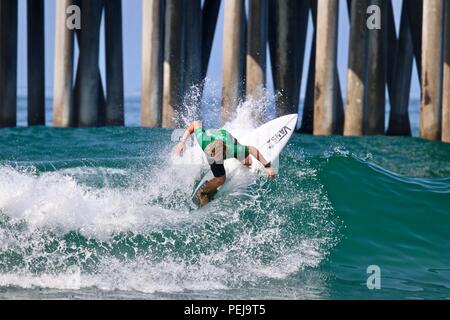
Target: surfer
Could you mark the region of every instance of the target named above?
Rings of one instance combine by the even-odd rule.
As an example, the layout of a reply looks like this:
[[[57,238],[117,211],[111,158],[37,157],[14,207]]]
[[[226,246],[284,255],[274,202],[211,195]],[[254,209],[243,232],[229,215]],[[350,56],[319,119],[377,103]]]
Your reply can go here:
[[[191,134],[194,134],[200,146],[206,155],[214,178],[208,181],[197,191],[196,195],[202,207],[208,203],[211,195],[213,195],[221,185],[223,185],[226,179],[226,174],[224,164],[224,159],[234,158],[238,160],[246,166],[250,166],[252,161],[250,155],[262,163],[266,172],[271,179],[275,178],[276,174],[270,162],[266,160],[256,147],[251,146],[241,145],[226,129],[220,129],[210,135],[207,134],[200,121],[192,121],[189,125],[175,148],[176,153],[181,157],[186,148],[185,142]]]

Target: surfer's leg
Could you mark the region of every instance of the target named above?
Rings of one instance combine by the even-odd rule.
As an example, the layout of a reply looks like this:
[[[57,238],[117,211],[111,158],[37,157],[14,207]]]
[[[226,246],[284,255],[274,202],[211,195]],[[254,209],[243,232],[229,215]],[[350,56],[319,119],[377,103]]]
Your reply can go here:
[[[252,163],[252,160],[250,156],[248,156],[242,160],[241,161],[242,164],[248,167],[250,167]]]
[[[206,182],[204,186],[200,189],[201,193],[210,194],[216,192],[219,187],[224,184],[226,177],[224,176],[220,177],[216,177]]]
[[[223,164],[218,164],[213,162],[210,166],[212,172],[214,176],[214,178],[206,182],[198,191],[196,195],[200,202],[200,206],[202,207],[208,203],[211,195],[215,193],[220,186],[224,184],[226,178],[226,174],[225,169]]]
[[[264,157],[259,151],[256,147],[250,146],[248,147],[250,155],[254,156],[256,159],[264,165],[268,164],[268,162]]]
[[[225,181],[225,176],[221,177],[216,177],[208,181],[197,191],[196,195],[199,200],[200,204],[200,208],[206,205],[210,200],[211,195],[213,195],[221,185],[223,185]]]

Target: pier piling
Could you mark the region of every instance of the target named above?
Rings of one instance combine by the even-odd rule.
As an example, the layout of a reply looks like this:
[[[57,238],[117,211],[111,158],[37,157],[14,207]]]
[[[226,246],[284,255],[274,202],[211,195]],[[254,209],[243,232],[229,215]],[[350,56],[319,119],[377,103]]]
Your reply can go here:
[[[222,102],[222,108],[221,121],[224,123],[229,120],[243,96],[244,84],[244,69],[245,49],[244,45],[246,20],[244,0],[225,0],[223,48]]]
[[[444,66],[443,94],[442,120],[442,142],[450,142],[450,4],[447,0],[445,11],[446,13],[445,32],[445,43]]]
[[[423,19],[423,6],[424,0],[409,0],[404,2],[408,17],[409,21],[409,25],[412,39],[414,54],[416,65],[418,72],[419,81],[421,82],[421,72],[422,64],[421,66],[422,58],[422,41]]]
[[[17,41],[18,19],[18,5],[17,1],[4,0],[0,0],[0,87],[0,127],[11,127],[16,126],[17,100]]]
[[[247,96],[259,97],[261,89],[266,86],[266,55],[267,47],[268,25],[268,0],[249,0],[248,28],[247,31],[247,46],[246,69],[246,92]]]
[[[410,136],[411,132],[409,116],[408,110],[409,106],[410,91],[414,57],[412,35],[407,10],[408,2],[404,1],[401,17],[398,44],[396,53],[394,69],[392,82],[389,88],[391,99],[391,104],[388,129],[387,130],[387,135],[397,135]]]
[[[344,135],[349,136],[360,136],[364,134],[364,130],[363,126],[366,101],[367,79],[367,63],[368,41],[368,30],[366,24],[366,12],[369,2],[366,0],[353,0],[351,3],[351,18],[350,35],[348,68],[347,87],[347,100],[345,114]]]
[[[389,0],[236,0],[142,0],[141,126],[172,128],[183,124],[180,120],[201,119],[204,87],[220,12],[223,8],[222,78],[221,91],[216,93],[221,100],[220,120],[222,124],[230,120],[240,102],[247,98],[259,101],[267,91],[267,46],[269,53],[275,100],[275,117],[299,112],[301,86],[306,83],[302,117],[299,132],[318,135],[412,135],[409,112],[415,59],[421,90],[419,136],[426,139],[450,142],[450,12],[450,4],[445,0],[403,0],[400,21],[394,15],[399,3]],[[125,124],[124,60],[123,33],[122,8],[129,2],[120,0],[56,0],[53,89],[53,123],[55,127],[118,125]],[[17,75],[19,39],[18,26],[18,0],[0,0],[0,127],[16,126],[17,114]],[[28,125],[45,125],[45,66],[45,0],[27,0],[27,56]],[[339,23],[340,5],[345,6],[349,14],[350,27],[346,95],[341,92],[337,58],[342,41],[339,37]],[[105,80],[100,65],[100,28],[104,11],[105,41]],[[385,131],[386,87],[390,106],[388,125]],[[310,11],[314,28],[311,38],[306,36]],[[312,52],[305,63],[304,59],[306,45],[310,40]],[[253,114],[255,120],[264,121],[267,113]],[[307,79],[302,82],[303,66],[308,66]],[[77,43],[79,51],[78,62],[73,61]],[[396,24],[400,25],[397,37]]]
[[[317,0],[311,0],[310,4],[312,20],[314,28],[309,66],[307,80],[307,84],[304,102],[303,113],[299,132],[313,134],[314,110],[315,75],[316,70],[316,53],[317,31]],[[344,113],[341,88],[339,74],[336,69],[335,75],[336,101],[337,108],[336,111],[336,120],[333,126],[333,134],[342,134],[343,129]]]
[[[185,12],[184,41],[185,45],[184,52],[184,66],[185,70],[184,79],[184,99],[183,103],[189,107],[194,114],[199,114],[202,86],[201,87],[202,65],[202,13],[201,0],[190,0],[186,5]]]
[[[269,44],[275,92],[279,94],[276,103],[276,108],[277,116],[298,112],[299,97],[303,65],[309,6],[309,1],[288,0],[282,1],[274,0],[270,0],[269,5]]]
[[[315,27],[313,35],[309,64],[308,71],[306,92],[305,94],[303,111],[301,123],[301,126],[299,130],[302,133],[309,134],[313,134],[314,122],[314,104],[315,84],[316,54],[317,32],[317,28]],[[317,5],[314,6],[317,7]]]
[[[162,123],[163,80],[164,50],[164,15],[165,11],[164,0],[147,0],[142,2],[143,8],[142,53],[142,84],[141,107],[141,125],[144,127],[160,127]]]
[[[210,57],[212,47],[220,8],[221,0],[205,0],[202,10],[202,67],[201,80],[205,79],[207,73]]]
[[[387,73],[387,61],[388,29],[386,4],[387,0],[372,0],[369,4],[377,6],[380,10],[381,29],[377,29],[369,30],[368,59],[368,80],[367,103],[367,111],[365,119],[364,132],[365,135],[381,135],[385,133],[385,97]]]
[[[106,70],[106,98],[105,125],[115,125],[124,126],[124,94],[123,71],[123,54],[122,19],[122,0],[104,0],[105,12],[105,38]]]
[[[53,116],[53,122],[55,127],[68,127],[73,125],[74,112],[73,89],[72,91],[73,79],[74,31],[66,27],[66,9],[72,5],[72,0],[60,0],[56,1],[55,30],[55,49],[54,72]]]
[[[79,65],[79,80],[77,93],[77,108],[79,112],[78,125],[81,127],[98,126],[98,111],[99,107],[98,100],[100,87],[99,82],[98,64],[99,62],[99,43],[101,16],[103,5],[101,0],[82,0],[83,18],[81,21],[81,31]]]
[[[183,47],[183,35],[185,2],[182,0],[166,0],[165,9],[165,18],[164,59],[163,82],[163,103],[162,126],[166,128],[171,128],[176,126],[177,118],[177,112],[181,104],[184,86],[184,82]]]
[[[337,116],[337,67],[336,63],[337,55],[338,29],[338,15],[339,1],[318,0],[317,23],[316,59],[315,68],[315,92],[314,115],[314,135],[331,135],[335,133],[333,129],[336,128]]]
[[[44,0],[28,0],[27,4],[27,81],[28,125],[45,125],[45,63],[44,6]]]
[[[442,96],[442,80],[443,44],[444,0],[426,0],[423,4],[423,21],[422,44],[422,86],[421,101],[420,124],[420,136],[425,139],[434,140],[441,140],[441,134]]]

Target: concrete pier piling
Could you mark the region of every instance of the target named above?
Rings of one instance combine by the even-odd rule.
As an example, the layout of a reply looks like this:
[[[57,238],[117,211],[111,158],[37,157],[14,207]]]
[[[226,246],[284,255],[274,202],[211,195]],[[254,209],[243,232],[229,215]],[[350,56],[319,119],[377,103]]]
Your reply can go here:
[[[369,4],[376,6],[380,9],[380,16],[381,29],[375,29],[369,30],[368,68],[367,114],[366,112],[364,135],[381,135],[385,133],[385,96],[387,73],[387,57],[388,31],[386,5],[387,0],[372,0]]]
[[[261,93],[261,89],[265,87],[266,83],[266,60],[268,29],[268,0],[249,0],[248,28],[247,31],[247,46],[246,69],[246,95],[258,98]]]
[[[419,81],[421,82],[422,43],[423,16],[423,5],[426,0],[409,0],[405,2],[405,9],[406,9],[409,22],[410,32],[411,32],[414,54],[416,65],[418,71]]]
[[[225,10],[224,15],[223,53],[222,96],[222,104],[221,123],[227,122],[235,111],[238,104],[243,97],[244,83],[244,69],[245,49],[244,45],[246,20],[244,0],[224,0],[224,6]]]
[[[396,23],[394,15],[394,11],[392,5],[392,1],[388,0],[386,3],[387,27],[387,67],[386,82],[388,89],[389,98],[392,105],[393,94],[394,94],[393,88],[394,76],[396,66],[397,52],[397,40]],[[403,13],[403,8],[402,13]]]
[[[411,79],[413,67],[413,61],[414,57],[412,36],[407,11],[408,2],[404,1],[401,17],[398,43],[396,52],[394,52],[396,62],[394,68],[392,82],[390,85],[391,105],[387,135],[397,135],[410,136],[411,132],[409,116],[408,112],[410,95]]]
[[[307,82],[301,125],[299,132],[313,134],[314,110],[315,77],[316,62],[316,34],[317,26],[316,28],[317,20],[317,0],[315,0],[310,2],[311,6],[311,15],[313,24],[315,27],[313,35]],[[337,106],[336,113],[336,120],[333,127],[333,134],[342,134],[343,129],[344,113],[341,88],[339,76],[339,72],[335,72],[336,78],[336,83],[335,87],[336,91],[336,102]]]
[[[98,91],[97,100],[98,108],[97,112],[98,116],[97,123],[96,125],[100,126],[104,126],[106,123],[106,102],[105,95],[103,89],[103,82],[101,74],[99,67],[97,71],[98,85]],[[74,108],[73,125],[79,125],[79,95],[76,93],[79,93],[80,79],[80,69],[81,65],[78,61],[77,67],[73,92],[74,92]],[[81,46],[81,39],[82,35],[81,30],[76,30],[75,35],[76,43],[79,49]]]
[[[185,90],[189,90],[191,87],[199,84],[201,79],[202,53],[202,13],[201,0],[192,0],[186,5],[185,12],[185,24],[184,28],[185,36],[184,40],[185,44],[184,56],[185,62],[185,75],[184,80],[185,86]]]
[[[124,91],[123,68],[122,11],[122,0],[104,0],[105,16],[105,36],[106,68],[106,98],[105,125],[115,125],[124,126]]]
[[[443,75],[442,71],[443,53],[444,0],[428,0],[423,2],[423,20],[422,43],[422,86],[421,101],[420,124],[420,136],[425,139],[432,140],[441,140],[441,134],[442,98],[442,79]]]
[[[294,113],[298,111],[300,89],[307,27],[307,21],[309,6],[309,1],[288,0],[282,1],[274,0],[270,0],[269,5],[269,40],[272,69],[275,90],[278,94],[276,110],[278,116]]]
[[[366,12],[369,2],[368,0],[353,0],[351,3],[351,20],[348,67],[347,90],[347,100],[345,114],[344,135],[349,136],[360,136],[364,134],[364,126],[363,128],[366,101],[367,81],[367,64],[368,42],[368,29],[366,25]]]
[[[0,0],[0,87],[0,127],[11,127],[16,126],[17,98],[17,41],[18,19],[18,5],[17,1],[4,0]]]
[[[165,11],[164,0],[149,0],[141,2],[143,6],[142,55],[142,85],[141,108],[141,125],[144,127],[160,127],[162,123],[163,79],[164,49],[164,15]]]
[[[299,130],[302,133],[313,134],[314,120],[314,109],[315,79],[316,57],[316,52],[317,32],[315,28],[313,35],[308,71],[306,92],[304,102],[303,113],[302,115],[301,126]]]
[[[305,91],[300,132],[309,134],[357,136],[366,135],[411,135],[410,109],[414,62],[419,74],[421,100],[419,137],[450,142],[450,17],[450,4],[445,0],[406,0],[402,2],[400,21],[396,21],[398,2],[388,0],[142,0],[142,57],[141,126],[172,128],[184,124],[181,120],[204,117],[201,110],[204,87],[218,22],[223,23],[221,91],[216,93],[221,100],[220,120],[222,124],[230,120],[240,102],[247,98],[259,99],[268,92],[267,78],[272,77],[275,101],[275,117],[300,112],[301,96]],[[123,33],[122,10],[129,2],[120,0],[56,0],[53,93],[53,126],[58,127],[125,125],[124,80],[124,39],[130,35]],[[27,83],[28,99],[27,112],[29,125],[45,125],[45,46],[46,0],[27,0]],[[18,52],[18,26],[19,6],[17,0],[0,0],[0,127],[15,126],[17,110],[17,78]],[[338,32],[350,25],[346,95],[342,94],[338,68],[338,53],[343,44]],[[100,25],[104,16],[105,60],[100,57]],[[339,25],[340,5],[347,7],[350,19]],[[386,87],[390,105],[388,126],[385,131]],[[312,52],[304,62],[305,48],[310,45]],[[309,12],[314,28],[308,37]],[[79,49],[78,62],[73,60],[76,43]],[[303,66],[308,66],[307,78],[302,82]],[[255,120],[264,120],[268,114],[254,115]],[[105,71],[98,63],[105,61]],[[270,65],[266,62],[269,47]],[[304,81],[307,90],[301,90]]]
[[[317,23],[317,33],[315,71],[315,92],[314,115],[314,135],[331,135],[335,133],[333,129],[336,128],[337,116],[337,67],[336,63],[337,55],[338,29],[338,15],[339,1],[318,0]]]
[[[27,99],[28,107],[28,125],[45,125],[45,51],[44,6],[44,0],[27,0],[27,7],[27,87],[28,95]]]
[[[184,86],[184,72],[183,57],[184,31],[183,33],[185,2],[182,0],[166,0],[165,9],[165,20],[164,59],[163,82],[163,103],[162,126],[166,128],[171,128],[176,126],[177,120],[177,111],[181,105]]]
[[[210,57],[212,47],[219,13],[221,2],[221,0],[205,0],[202,10],[202,67],[201,80],[205,79],[207,73]]]
[[[444,69],[443,92],[442,120],[442,142],[450,142],[450,4],[447,0],[445,11],[446,12],[445,29],[445,40],[444,63]]]
[[[98,110],[99,106],[98,101],[100,87],[99,86],[98,70],[99,56],[99,39],[100,33],[101,13],[103,8],[103,4],[101,0],[82,0],[83,18],[81,21],[81,31],[79,66],[79,81],[77,93],[77,99],[78,103],[77,108],[79,112],[78,125],[82,127],[94,126],[98,125]]]
[[[201,85],[202,65],[202,11],[201,0],[190,0],[186,5],[185,11],[184,40],[184,68],[185,72],[184,77],[184,84],[183,93],[184,91],[183,103],[190,108],[192,112],[198,115],[200,107],[202,87]]]
[[[66,20],[67,16],[66,12],[67,8],[73,4],[73,0],[60,0],[56,2],[55,27],[55,49],[54,72],[53,116],[53,123],[55,127],[68,127],[74,125],[73,121],[74,117],[74,103],[72,86],[73,80],[74,31],[66,27]]]

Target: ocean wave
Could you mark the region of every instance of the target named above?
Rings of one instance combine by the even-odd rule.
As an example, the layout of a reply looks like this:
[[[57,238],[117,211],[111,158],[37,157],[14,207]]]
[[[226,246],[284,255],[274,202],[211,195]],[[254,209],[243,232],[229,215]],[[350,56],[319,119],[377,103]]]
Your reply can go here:
[[[232,182],[234,188],[202,210],[194,210],[189,200],[194,187],[208,167],[201,153],[191,143],[184,158],[174,156],[170,129],[108,128],[55,130],[50,128],[8,129],[0,138],[3,147],[0,153],[0,288],[39,288],[75,292],[125,292],[152,294],[186,294],[190,297],[211,295],[215,297],[255,297],[326,298],[371,297],[365,285],[367,265],[378,264],[383,273],[382,285],[389,298],[409,297],[422,290],[422,296],[444,295],[450,282],[448,237],[450,222],[450,171],[448,147],[411,138],[368,137],[360,138],[294,136],[280,158],[280,171],[276,181],[269,181],[264,177],[242,175]],[[242,135],[258,125],[258,119],[254,119],[255,110],[264,110],[267,104],[243,103],[227,126],[237,136]],[[213,128],[218,122],[218,112],[204,121]],[[189,121],[194,114],[187,112],[183,121]]]

